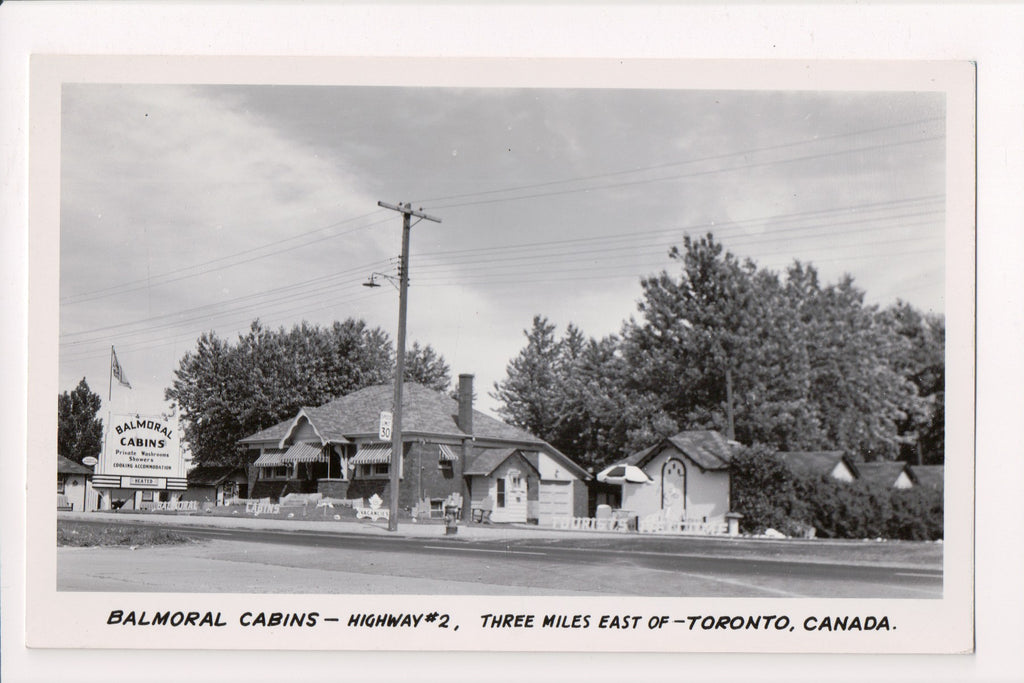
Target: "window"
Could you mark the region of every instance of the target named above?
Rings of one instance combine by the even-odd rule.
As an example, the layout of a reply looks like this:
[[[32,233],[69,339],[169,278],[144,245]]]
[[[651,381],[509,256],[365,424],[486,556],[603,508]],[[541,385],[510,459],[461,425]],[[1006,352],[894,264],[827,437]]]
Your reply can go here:
[[[518,490],[522,489],[521,476],[520,472],[513,470],[507,474],[509,485],[510,490]]]
[[[270,479],[282,479],[289,478],[292,470],[291,466],[287,465],[282,465],[269,468],[265,468],[261,471],[265,473],[263,478]]]
[[[144,502],[150,502],[154,501],[154,491],[142,491],[141,496],[141,500]]]
[[[367,478],[376,478],[389,476],[390,472],[390,467],[389,463],[373,463],[369,464],[359,464],[359,471],[360,477]]]
[[[496,507],[501,508],[505,508],[505,480],[500,478],[496,482],[497,486],[496,503]]]
[[[65,494],[65,478],[58,478],[57,483],[57,494]]]
[[[440,460],[438,465],[439,469],[444,475],[448,476],[453,475],[453,465],[452,461],[446,460]]]

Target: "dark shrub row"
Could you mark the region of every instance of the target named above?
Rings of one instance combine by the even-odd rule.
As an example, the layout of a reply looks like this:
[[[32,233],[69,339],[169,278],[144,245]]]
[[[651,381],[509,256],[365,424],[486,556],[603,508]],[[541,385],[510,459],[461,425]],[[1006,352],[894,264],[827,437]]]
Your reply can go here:
[[[760,533],[770,527],[790,536],[803,535],[809,527],[814,527],[817,536],[833,538],[882,538],[906,540],[934,540],[943,538],[943,499],[941,491],[921,487],[903,490],[869,484],[863,481],[843,482],[824,476],[811,476],[794,473],[767,448],[755,445],[734,457],[732,473],[732,510],[744,514],[740,528],[747,533]]]

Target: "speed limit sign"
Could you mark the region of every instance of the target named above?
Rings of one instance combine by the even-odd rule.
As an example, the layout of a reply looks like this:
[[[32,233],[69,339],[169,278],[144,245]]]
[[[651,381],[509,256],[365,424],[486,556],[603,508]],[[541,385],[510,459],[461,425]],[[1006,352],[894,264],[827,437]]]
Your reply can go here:
[[[392,437],[392,432],[393,414],[390,412],[380,412],[379,433],[379,439],[382,441],[390,441]]]

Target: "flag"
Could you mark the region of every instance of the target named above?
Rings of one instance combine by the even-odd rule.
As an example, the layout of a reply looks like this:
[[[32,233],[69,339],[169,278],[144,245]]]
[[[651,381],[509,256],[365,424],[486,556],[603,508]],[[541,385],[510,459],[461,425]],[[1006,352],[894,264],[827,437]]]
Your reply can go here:
[[[112,346],[111,368],[112,376],[123,386],[130,388],[132,388],[117,358],[116,353]]]

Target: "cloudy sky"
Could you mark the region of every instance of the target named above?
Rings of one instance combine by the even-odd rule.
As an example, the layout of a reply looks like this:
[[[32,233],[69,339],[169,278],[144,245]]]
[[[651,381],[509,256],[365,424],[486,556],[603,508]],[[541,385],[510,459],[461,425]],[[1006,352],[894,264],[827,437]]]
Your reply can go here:
[[[488,394],[522,344],[533,315],[544,314],[562,330],[571,321],[592,337],[615,333],[636,310],[640,277],[675,267],[666,253],[685,236],[712,232],[731,252],[778,271],[795,259],[813,262],[827,283],[849,272],[874,304],[887,305],[900,298],[929,311],[944,311],[945,102],[942,94],[648,90],[477,89],[305,86],[193,86],[73,84],[63,86],[61,141],[60,390],[71,390],[83,376],[106,400],[111,344],[134,388],[114,390],[113,408],[157,413],[180,359],[204,330],[232,340],[256,318],[273,327],[357,317],[396,336],[398,296],[393,287],[362,288],[370,273],[396,274],[402,217],[376,205],[409,201],[443,220],[412,228],[408,340],[433,345],[457,373],[475,373],[480,407],[494,410]]]

